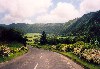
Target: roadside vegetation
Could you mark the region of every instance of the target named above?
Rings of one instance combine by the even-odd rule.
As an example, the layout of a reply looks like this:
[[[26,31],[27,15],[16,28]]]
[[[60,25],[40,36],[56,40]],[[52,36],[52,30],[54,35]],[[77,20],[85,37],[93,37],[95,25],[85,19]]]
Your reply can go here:
[[[85,67],[83,68],[96,69],[100,69],[100,45],[98,39],[99,38],[92,38],[89,43],[88,40],[89,42],[89,38],[82,36],[68,36],[64,37],[60,36],[51,36],[51,37],[47,35],[43,32],[41,36],[40,41],[37,42],[32,45],[33,47],[40,48],[47,50],[48,50],[52,51],[57,52],[64,55],[65,56],[66,56],[78,63],[82,65],[83,66]]]
[[[11,42],[13,43],[2,43],[4,44],[0,43],[0,62],[4,62],[15,58],[26,53],[28,50],[28,48],[24,46],[20,43],[16,42]]]
[[[9,29],[2,27],[0,27],[1,28],[0,31],[0,63],[3,62],[10,60],[24,54],[28,51],[28,48],[26,46],[26,38],[24,38],[22,33],[14,29]]]

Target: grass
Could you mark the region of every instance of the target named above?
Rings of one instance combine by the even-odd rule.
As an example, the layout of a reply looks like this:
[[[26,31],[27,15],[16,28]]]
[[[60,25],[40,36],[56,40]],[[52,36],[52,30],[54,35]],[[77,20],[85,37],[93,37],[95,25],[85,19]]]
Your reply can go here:
[[[22,50],[20,51],[16,51],[16,53],[12,54],[14,53],[10,53],[8,57],[1,57],[0,55],[0,63],[3,62],[5,62],[15,58],[24,54],[28,51],[26,50]],[[22,44],[15,42],[8,44],[8,47],[11,49],[16,50],[17,48],[21,48],[22,46]]]
[[[8,43],[8,47],[14,47],[18,48],[22,46],[22,44],[17,42],[11,42],[13,43]]]

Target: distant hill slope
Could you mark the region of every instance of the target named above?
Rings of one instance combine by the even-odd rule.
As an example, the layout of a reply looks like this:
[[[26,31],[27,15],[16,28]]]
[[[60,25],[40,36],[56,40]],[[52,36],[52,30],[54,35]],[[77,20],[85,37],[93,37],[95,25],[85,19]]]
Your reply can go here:
[[[53,23],[41,24],[37,23],[39,24],[30,24],[20,23],[14,24],[16,23],[13,23],[9,25],[6,25],[2,24],[4,25],[1,24],[0,26],[3,26],[9,28],[13,28],[24,32],[25,33],[42,33],[40,32],[44,31],[48,34],[59,34],[62,29],[64,25],[64,23]]]
[[[98,12],[92,12],[84,15],[80,18],[76,20],[78,21],[76,21],[68,27],[67,26],[66,30],[64,30],[61,32],[65,34],[69,35],[67,34],[80,35],[84,35],[89,34],[95,36],[100,36],[100,11],[96,11]]]

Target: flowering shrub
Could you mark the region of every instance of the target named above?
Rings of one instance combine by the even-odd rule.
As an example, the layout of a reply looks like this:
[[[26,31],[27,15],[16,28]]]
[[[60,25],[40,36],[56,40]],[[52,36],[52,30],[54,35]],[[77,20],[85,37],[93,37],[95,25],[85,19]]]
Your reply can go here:
[[[89,61],[89,62],[92,61],[95,63],[100,64],[100,50],[92,49],[85,49],[82,53],[82,55],[85,59]]]
[[[51,46],[53,47],[51,48],[56,49],[56,46],[54,45]]]
[[[8,57],[10,52],[10,48],[4,45],[3,44],[0,48],[0,56],[5,57],[3,56],[7,56]]]
[[[64,48],[63,46],[61,50],[65,52],[66,52],[66,50],[67,46],[64,46]]]
[[[79,41],[73,44],[61,44],[57,46],[55,45],[52,46],[53,49],[56,49],[60,51],[67,52],[72,52],[76,55],[80,57],[78,58],[83,58],[88,61],[91,62],[98,64],[100,64],[100,49],[97,49],[94,47],[95,46],[89,43],[84,43],[83,41]]]
[[[23,46],[20,48],[15,48],[9,47],[6,45],[1,45],[0,48],[0,56],[3,57],[7,57],[11,55],[9,55],[10,53],[15,54],[17,52],[28,50],[28,48]]]
[[[61,49],[63,50],[61,51],[68,52],[73,51],[74,47],[72,44],[67,45],[67,44],[64,45],[63,43],[64,47],[63,45]]]
[[[75,55],[81,55],[81,52],[82,48],[77,48],[79,47],[73,49],[75,50],[73,51]]]
[[[61,44],[60,49],[60,51],[64,51],[65,53],[65,48],[66,44]]]
[[[77,42],[73,44],[61,44],[60,49],[62,50],[60,51],[67,52],[73,52],[73,53],[81,58],[83,58],[90,62],[97,63],[95,64],[100,64],[100,49],[97,50],[94,46],[89,43],[85,43],[82,41],[78,41],[80,42]]]

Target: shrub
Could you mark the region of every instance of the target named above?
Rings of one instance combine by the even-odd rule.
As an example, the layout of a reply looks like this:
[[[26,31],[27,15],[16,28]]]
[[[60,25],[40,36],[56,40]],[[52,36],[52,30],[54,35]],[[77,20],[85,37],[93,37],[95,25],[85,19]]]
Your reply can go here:
[[[9,55],[10,53],[14,54],[21,51],[27,51],[29,49],[27,47],[23,46],[19,48],[17,48],[16,44],[15,47],[11,46],[11,47],[8,45],[1,45],[0,48],[0,56],[3,57],[7,57],[11,55]]]
[[[81,58],[81,52],[82,48],[77,48],[79,47],[75,48],[74,49],[74,53],[75,55],[79,55]]]
[[[60,51],[64,51],[65,53],[65,48],[66,44],[61,44],[60,49]]]
[[[59,45],[56,45],[56,50],[60,50],[61,44],[57,44]]]
[[[73,44],[75,46],[73,47],[78,47],[82,46],[82,47],[86,44],[82,41],[79,41]]]
[[[11,48],[10,53],[14,53],[12,54],[16,53],[16,50],[12,49]]]
[[[61,50],[65,52],[73,52],[74,46],[71,44],[67,45],[67,44],[64,45],[63,43]]]
[[[0,56],[4,57],[4,56],[8,57],[10,52],[10,48],[6,46],[2,45],[0,48]]]
[[[100,50],[92,49],[85,49],[82,53],[82,55],[86,60],[90,62],[91,61],[92,61],[97,64],[100,64]]]
[[[57,45],[52,45],[52,48],[58,50],[59,45],[55,46]]]

